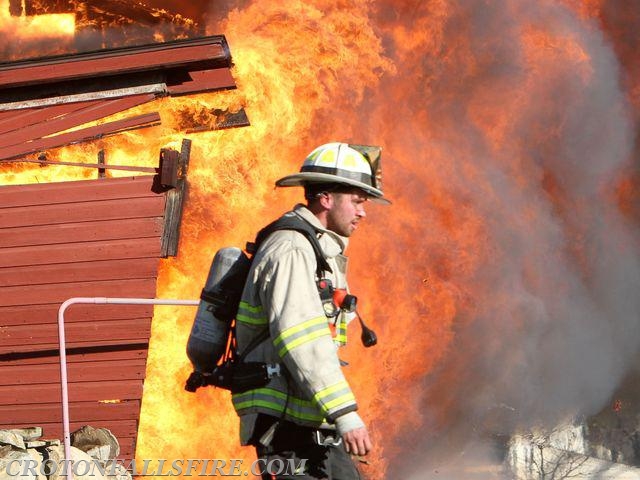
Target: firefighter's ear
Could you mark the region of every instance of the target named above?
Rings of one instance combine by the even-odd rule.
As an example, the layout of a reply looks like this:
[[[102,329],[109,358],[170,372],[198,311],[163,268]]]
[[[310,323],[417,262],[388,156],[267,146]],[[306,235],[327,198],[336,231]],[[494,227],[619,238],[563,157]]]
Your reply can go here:
[[[318,194],[317,195],[316,199],[317,198],[320,204],[325,210],[331,209],[334,203],[334,196],[329,192],[322,192]]]

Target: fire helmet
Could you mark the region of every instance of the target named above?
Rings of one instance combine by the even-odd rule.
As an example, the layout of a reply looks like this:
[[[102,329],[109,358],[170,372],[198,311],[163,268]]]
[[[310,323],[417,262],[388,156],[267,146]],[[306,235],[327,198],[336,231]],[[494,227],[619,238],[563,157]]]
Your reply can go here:
[[[362,190],[371,196],[372,200],[387,204],[392,203],[384,197],[381,187],[381,169],[380,165],[381,147],[334,142],[322,145],[313,150],[305,159],[299,173],[288,175],[276,181],[277,187],[300,186],[315,183],[334,183],[354,186]]]

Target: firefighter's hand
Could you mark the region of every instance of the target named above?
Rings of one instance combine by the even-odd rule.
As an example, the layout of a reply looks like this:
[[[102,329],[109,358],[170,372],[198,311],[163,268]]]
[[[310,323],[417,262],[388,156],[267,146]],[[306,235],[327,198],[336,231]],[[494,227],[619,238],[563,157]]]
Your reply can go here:
[[[366,426],[356,411],[352,411],[336,419],[336,425],[338,432],[342,438],[347,452],[356,455],[365,455],[372,449],[372,444]]]
[[[367,455],[372,448],[372,444],[367,429],[363,427],[349,431],[342,435],[343,442],[344,442],[346,451],[351,454],[361,456]]]

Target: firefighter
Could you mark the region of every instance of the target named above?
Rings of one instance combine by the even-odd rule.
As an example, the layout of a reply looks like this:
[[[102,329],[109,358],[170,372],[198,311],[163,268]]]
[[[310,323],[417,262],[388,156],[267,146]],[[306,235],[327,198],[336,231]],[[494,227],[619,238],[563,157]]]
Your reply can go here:
[[[232,400],[240,419],[241,444],[255,446],[262,465],[283,465],[275,460],[291,461],[302,468],[297,472],[264,472],[263,479],[359,479],[359,473],[350,455],[366,456],[372,448],[369,432],[357,411],[356,400],[342,372],[336,348],[346,343],[346,327],[353,315],[328,302],[319,289],[328,285],[338,289],[348,289],[346,278],[347,258],[344,254],[349,238],[366,216],[365,207],[368,200],[391,203],[384,197],[377,178],[380,148],[330,142],[317,148],[305,160],[299,173],[286,176],[275,183],[278,187],[303,186],[307,205],[298,204],[287,215],[297,216],[314,228],[330,271],[318,273],[316,256],[310,241],[297,231],[282,230],[272,233],[262,242],[254,257],[236,319],[236,329],[239,353],[268,328],[269,337],[257,346],[252,345],[244,361],[281,365],[281,375],[274,376],[267,386],[232,395]]]

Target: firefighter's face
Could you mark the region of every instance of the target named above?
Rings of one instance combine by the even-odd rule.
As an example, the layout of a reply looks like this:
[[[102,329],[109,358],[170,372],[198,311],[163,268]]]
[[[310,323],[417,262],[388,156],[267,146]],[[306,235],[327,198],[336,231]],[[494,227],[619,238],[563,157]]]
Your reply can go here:
[[[366,194],[360,190],[357,189],[349,193],[328,193],[329,198],[327,216],[327,229],[333,231],[341,236],[348,237],[356,230],[360,221],[366,217],[365,204],[368,198]]]

